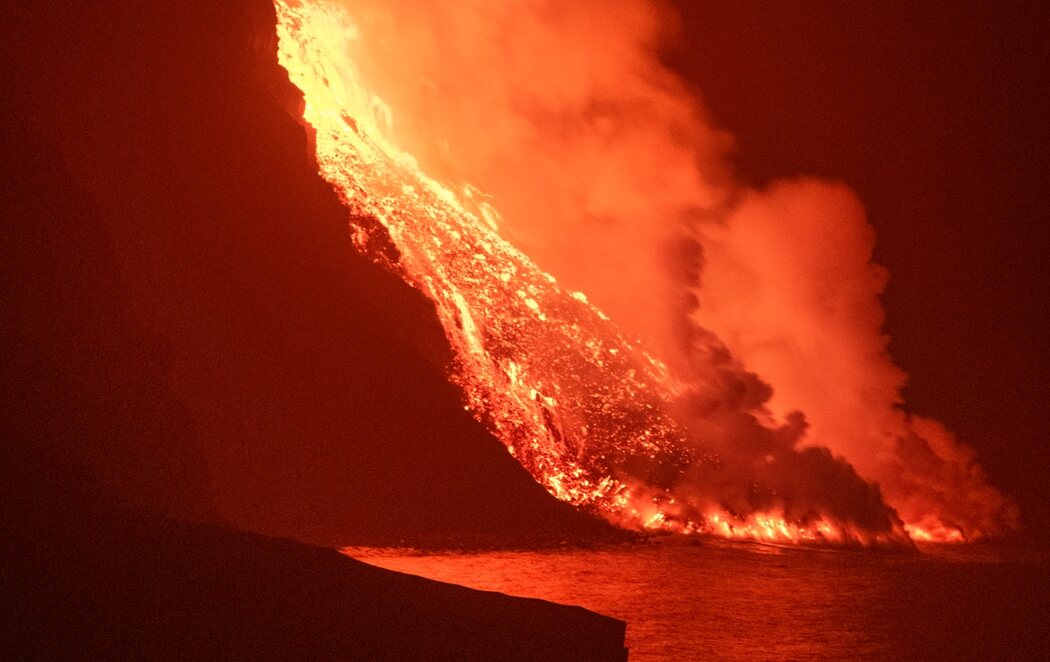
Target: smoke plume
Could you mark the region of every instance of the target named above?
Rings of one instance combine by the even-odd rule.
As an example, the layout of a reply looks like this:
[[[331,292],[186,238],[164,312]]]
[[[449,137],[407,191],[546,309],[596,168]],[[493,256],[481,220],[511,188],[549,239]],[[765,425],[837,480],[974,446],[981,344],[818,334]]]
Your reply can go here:
[[[761,191],[737,183],[729,162],[733,139],[717,127],[679,78],[659,61],[660,50],[675,36],[675,17],[667,6],[650,0],[502,0],[341,0],[366,38],[357,39],[355,58],[383,104],[373,108],[395,143],[418,160],[421,170],[458,190],[468,186],[499,231],[565,287],[583,293],[623,329],[645,341],[670,368],[676,394],[674,416],[687,428],[692,445],[719,460],[694,466],[679,478],[676,492],[693,494],[689,508],[702,509],[706,499],[731,513],[778,511],[798,520],[829,517],[878,532],[899,526],[898,514],[914,537],[949,539],[993,534],[1014,525],[1013,505],[988,484],[971,451],[939,423],[907,413],[900,393],[907,376],[888,355],[880,295],[888,274],[871,260],[875,237],[858,197],[844,185],[809,178],[777,182]]]

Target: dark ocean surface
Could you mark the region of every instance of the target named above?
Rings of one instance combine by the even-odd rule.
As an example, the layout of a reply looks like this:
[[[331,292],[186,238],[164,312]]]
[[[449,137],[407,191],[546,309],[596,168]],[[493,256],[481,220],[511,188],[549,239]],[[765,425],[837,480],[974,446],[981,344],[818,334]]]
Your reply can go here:
[[[587,549],[520,551],[442,552],[381,548],[348,548],[345,553],[374,565],[476,588],[573,604],[628,621],[627,642],[632,661],[865,659],[869,660],[992,659],[1031,660],[1050,659],[1050,609],[1047,554],[1041,551],[966,546],[924,547],[918,553],[788,548],[710,541],[700,544],[667,539],[658,542]]]

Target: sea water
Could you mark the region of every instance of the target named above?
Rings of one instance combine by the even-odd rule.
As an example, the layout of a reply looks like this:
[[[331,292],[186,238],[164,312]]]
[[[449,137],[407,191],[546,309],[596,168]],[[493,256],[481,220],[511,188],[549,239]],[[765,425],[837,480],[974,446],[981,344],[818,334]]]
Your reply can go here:
[[[475,588],[581,606],[626,621],[631,661],[870,659],[1048,659],[1047,639],[1050,629],[1046,553],[965,546],[923,548],[914,553],[856,550],[786,548],[747,544],[667,539],[655,542],[588,549],[545,549],[529,551],[441,552],[383,548],[347,548],[348,555],[378,566]]]

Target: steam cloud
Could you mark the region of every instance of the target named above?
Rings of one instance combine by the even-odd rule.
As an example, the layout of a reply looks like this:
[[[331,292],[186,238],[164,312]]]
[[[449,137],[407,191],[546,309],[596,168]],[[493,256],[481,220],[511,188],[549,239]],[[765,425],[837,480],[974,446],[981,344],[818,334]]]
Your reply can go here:
[[[674,37],[674,16],[664,5],[648,0],[501,0],[342,0],[370,37],[359,65],[389,109],[390,135],[434,177],[452,184],[477,186],[500,212],[501,232],[568,288],[581,291],[622,327],[647,341],[670,366],[681,392],[677,412],[697,446],[722,458],[721,468],[694,467],[679,487],[714,499],[731,512],[777,507],[789,517],[826,515],[876,531],[890,530],[899,520],[933,534],[956,531],[967,537],[992,534],[1015,525],[1015,507],[987,483],[971,452],[937,422],[906,413],[900,392],[907,376],[889,358],[879,297],[888,274],[871,260],[875,238],[860,202],[846,186],[812,179],[777,182],[762,191],[736,183],[727,159],[732,142],[658,56],[661,45]]]

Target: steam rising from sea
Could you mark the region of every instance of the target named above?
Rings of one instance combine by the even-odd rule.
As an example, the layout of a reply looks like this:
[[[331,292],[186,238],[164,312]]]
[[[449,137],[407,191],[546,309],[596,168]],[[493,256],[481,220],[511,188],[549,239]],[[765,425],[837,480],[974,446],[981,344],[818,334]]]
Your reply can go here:
[[[436,181],[469,194],[492,231],[512,244],[567,290],[579,292],[667,367],[666,386],[675,395],[663,404],[693,456],[719,459],[693,463],[661,481],[683,503],[714,503],[730,517],[772,512],[789,522],[813,523],[825,518],[878,534],[905,527],[915,539],[958,540],[993,535],[1016,525],[1016,510],[985,478],[971,451],[938,422],[908,412],[900,394],[907,376],[889,357],[879,297],[889,275],[871,260],[875,237],[856,195],[842,184],[803,177],[752,190],[735,180],[729,158],[733,140],[708,117],[699,100],[659,59],[660,48],[675,36],[674,19],[662,3],[639,0],[582,1],[340,0],[353,20],[354,61],[369,88],[371,116],[386,138]],[[458,329],[473,321],[469,307],[459,306]]]

